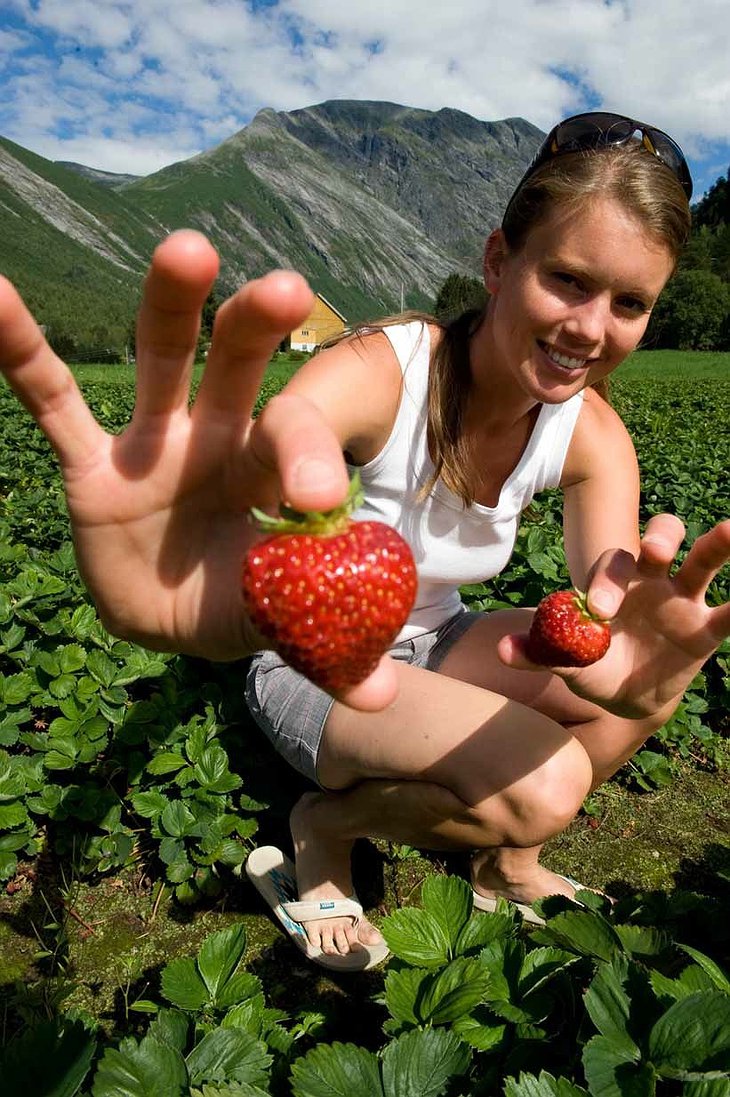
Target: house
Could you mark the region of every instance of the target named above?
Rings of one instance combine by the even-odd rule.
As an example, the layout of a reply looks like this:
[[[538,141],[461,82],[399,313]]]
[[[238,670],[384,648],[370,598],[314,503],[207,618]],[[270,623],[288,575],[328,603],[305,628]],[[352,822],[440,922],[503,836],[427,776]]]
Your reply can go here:
[[[347,326],[346,318],[328,301],[317,292],[312,310],[309,315],[300,326],[292,330],[289,341],[290,349],[312,352],[326,340],[341,333]]]

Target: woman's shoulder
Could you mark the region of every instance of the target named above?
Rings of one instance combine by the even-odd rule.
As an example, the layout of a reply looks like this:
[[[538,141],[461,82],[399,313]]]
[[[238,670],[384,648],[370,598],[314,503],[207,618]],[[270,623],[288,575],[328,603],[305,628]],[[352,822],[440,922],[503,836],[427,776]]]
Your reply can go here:
[[[598,466],[605,470],[610,464],[635,465],[635,451],[628,430],[615,409],[593,388],[584,390],[582,402],[569,447],[564,468],[563,485],[585,479],[593,474]]]
[[[316,404],[334,430],[344,448],[357,457],[359,463],[366,460],[379,449],[392,426],[399,402],[402,383],[402,374],[394,348],[382,329],[356,333],[321,351],[302,366],[286,385],[286,393],[301,396]]]
[[[617,432],[622,435],[628,434],[625,424],[614,407],[594,387],[589,387],[582,393],[583,399],[578,424],[583,430],[590,430],[610,433]]]

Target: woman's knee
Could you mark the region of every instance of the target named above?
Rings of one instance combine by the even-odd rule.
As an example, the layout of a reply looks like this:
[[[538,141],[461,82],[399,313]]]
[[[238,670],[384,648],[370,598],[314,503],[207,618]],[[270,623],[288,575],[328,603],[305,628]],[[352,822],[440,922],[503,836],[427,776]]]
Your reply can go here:
[[[578,740],[571,738],[566,744],[532,771],[511,784],[499,789],[472,809],[492,830],[497,829],[501,836],[501,844],[517,847],[528,847],[540,844],[563,831],[575,817],[592,785],[593,771],[589,757]]]

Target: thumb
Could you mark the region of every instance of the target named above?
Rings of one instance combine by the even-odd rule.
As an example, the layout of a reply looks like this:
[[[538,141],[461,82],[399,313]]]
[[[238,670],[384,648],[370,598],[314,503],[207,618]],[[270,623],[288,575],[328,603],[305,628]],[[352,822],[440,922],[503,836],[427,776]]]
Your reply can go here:
[[[547,666],[543,664],[537,664],[528,658],[526,651],[527,649],[528,633],[508,634],[500,638],[497,645],[498,656],[503,665],[512,669],[552,674],[568,682],[576,678],[582,668],[571,667]]]
[[[395,667],[395,661],[385,654],[375,669],[365,680],[337,697],[344,705],[356,710],[366,712],[377,712],[389,706],[396,698],[398,691],[398,683]]]
[[[512,669],[523,670],[546,670],[534,663],[527,657],[526,650],[528,636],[527,632],[518,634],[508,634],[501,637],[497,645],[497,651],[500,661],[506,666]]]

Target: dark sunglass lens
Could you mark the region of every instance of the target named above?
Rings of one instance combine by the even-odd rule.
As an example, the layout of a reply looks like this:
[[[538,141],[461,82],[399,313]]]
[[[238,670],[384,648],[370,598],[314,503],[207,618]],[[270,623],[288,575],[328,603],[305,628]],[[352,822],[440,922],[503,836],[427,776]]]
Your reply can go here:
[[[667,165],[676,171],[684,162],[684,157],[676,145],[663,135],[650,130],[648,134],[654,146],[656,153]]]
[[[578,150],[598,147],[603,144],[617,144],[626,141],[636,127],[632,121],[621,116],[602,112],[593,112],[567,121],[560,125],[556,134],[556,147],[562,151]]]
[[[667,135],[661,131],[647,129],[647,136],[652,143],[656,154],[675,174],[682,184],[689,198],[692,192],[692,182],[686,160],[679,146]]]

